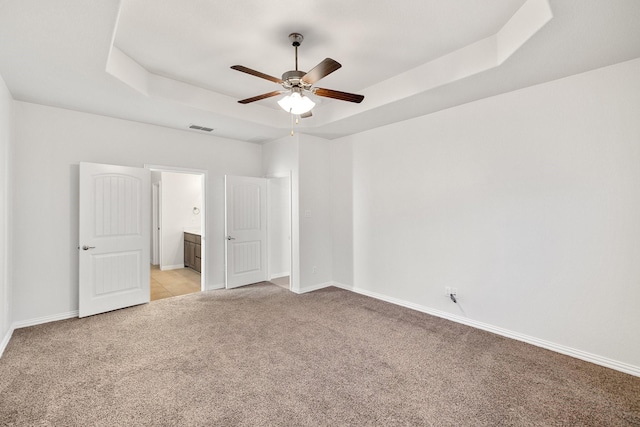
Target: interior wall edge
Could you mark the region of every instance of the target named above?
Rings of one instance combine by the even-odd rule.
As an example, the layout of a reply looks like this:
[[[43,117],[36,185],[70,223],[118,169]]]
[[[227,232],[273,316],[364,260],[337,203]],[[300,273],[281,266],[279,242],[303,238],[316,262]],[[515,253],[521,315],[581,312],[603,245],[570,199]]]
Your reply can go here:
[[[15,134],[15,112],[15,102],[6,84],[2,75],[0,75],[0,336],[3,340],[0,344],[0,357],[10,339],[13,331],[12,324],[14,318],[13,303],[13,255],[12,251],[13,245],[13,217],[12,213],[13,207],[13,149]]]
[[[345,285],[338,282],[333,282],[332,286],[410,309],[465,325],[529,344],[598,365],[635,376],[640,378],[640,366],[636,366],[612,359],[541,339],[489,324],[472,320],[464,317],[452,314],[428,307],[379,293],[370,291],[354,286]]]

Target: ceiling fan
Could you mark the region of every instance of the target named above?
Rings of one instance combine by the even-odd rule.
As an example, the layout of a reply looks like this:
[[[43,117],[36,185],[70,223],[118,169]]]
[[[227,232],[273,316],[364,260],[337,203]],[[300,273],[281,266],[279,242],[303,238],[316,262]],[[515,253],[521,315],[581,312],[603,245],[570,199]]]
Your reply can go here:
[[[316,82],[340,68],[341,64],[330,58],[326,58],[308,72],[298,70],[298,48],[303,40],[303,36],[298,33],[292,33],[288,36],[295,49],[295,70],[285,72],[280,79],[240,65],[233,65],[232,69],[256,76],[282,85],[284,90],[274,91],[238,101],[242,104],[246,104],[287,93],[278,103],[284,110],[294,115],[298,115],[303,118],[311,116],[311,110],[316,104],[305,94],[312,93],[319,96],[357,103],[361,103],[365,96],[317,87],[312,87]]]

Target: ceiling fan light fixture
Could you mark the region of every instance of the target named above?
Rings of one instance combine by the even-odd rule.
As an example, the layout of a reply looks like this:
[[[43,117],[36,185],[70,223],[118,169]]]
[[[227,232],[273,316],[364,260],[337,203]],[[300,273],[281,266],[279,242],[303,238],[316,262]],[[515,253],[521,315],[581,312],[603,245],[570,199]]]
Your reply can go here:
[[[295,70],[286,71],[280,79],[241,65],[233,65],[232,69],[280,84],[288,93],[277,102],[282,109],[294,116],[299,116],[303,118],[311,116],[311,111],[316,103],[304,94],[307,93],[322,97],[357,103],[363,102],[364,96],[335,90],[313,87],[316,82],[342,67],[340,63],[330,58],[326,58],[307,72],[298,69],[298,48],[303,40],[303,36],[298,33],[291,33],[289,38],[295,50]],[[238,103],[246,104],[281,95],[282,91],[274,91],[238,101]]]
[[[304,95],[297,91],[292,91],[292,93],[285,96],[277,102],[282,109],[289,113],[296,115],[300,115],[308,112],[312,110],[316,103],[308,97]]]

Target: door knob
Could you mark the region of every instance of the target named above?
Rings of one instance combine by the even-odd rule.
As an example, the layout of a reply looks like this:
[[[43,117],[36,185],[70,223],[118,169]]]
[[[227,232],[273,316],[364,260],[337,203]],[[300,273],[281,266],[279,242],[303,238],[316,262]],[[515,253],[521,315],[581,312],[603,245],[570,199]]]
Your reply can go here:
[[[96,247],[92,247],[85,245],[81,247],[83,248],[82,249],[86,251],[86,250],[93,249]]]
[[[228,237],[225,239],[230,240],[234,240],[236,239],[230,236],[226,236]]]

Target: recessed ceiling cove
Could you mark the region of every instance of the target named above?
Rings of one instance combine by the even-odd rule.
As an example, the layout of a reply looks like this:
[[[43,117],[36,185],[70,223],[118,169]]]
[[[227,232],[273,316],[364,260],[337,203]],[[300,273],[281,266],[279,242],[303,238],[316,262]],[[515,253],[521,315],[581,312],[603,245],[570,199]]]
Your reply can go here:
[[[264,88],[259,81],[251,82],[238,81],[229,67],[235,64],[241,64],[268,74],[281,76],[283,65],[293,62],[288,35],[295,32],[304,34],[304,54],[300,58],[300,69],[309,70],[325,58],[330,57],[345,65],[339,74],[327,77],[326,84],[356,92],[496,33],[524,4],[526,0],[406,0],[402,1],[336,0],[313,1],[305,0],[294,2],[279,0],[198,1],[166,0],[123,0],[115,36],[114,45],[150,72],[214,91],[238,99],[245,98],[247,94],[258,93]]]
[[[3,0],[0,5],[0,73],[15,100],[40,104],[185,130],[193,123],[212,129],[215,136],[260,143],[289,135],[292,118],[277,103],[280,97],[265,98],[244,106],[237,101],[273,90],[268,81],[240,73],[230,67],[238,64],[279,78],[285,70],[294,70],[289,33],[304,34],[304,43],[299,55],[299,70],[309,71],[328,57],[343,65],[339,70],[322,77],[321,87],[365,96],[361,104],[320,96],[314,98],[313,116],[300,121],[299,132],[331,139],[428,114],[478,100],[640,57],[640,0],[414,0],[410,1],[302,0],[295,2],[252,0],[191,1],[107,0],[97,2],[68,0]]]
[[[288,13],[274,13],[278,8],[247,2],[263,13],[262,20],[249,30],[237,31],[249,24],[248,17],[235,11],[238,6],[222,5],[222,9],[229,18],[212,26],[203,21],[203,16],[215,16],[213,7],[204,3],[198,5],[211,9],[189,9],[192,5],[170,1],[156,9],[146,0],[131,0],[123,3],[115,39],[107,65],[107,71],[144,95],[173,101],[220,114],[238,114],[237,106],[228,105],[231,99],[241,99],[240,103],[271,109],[244,109],[243,119],[264,125],[277,121],[278,106],[272,98],[282,93],[273,89],[265,94],[262,79],[240,79],[233,71],[240,71],[285,85],[292,80],[289,72],[275,78],[272,71],[291,61],[291,48],[284,49],[288,43],[270,44],[275,35],[284,40],[284,35],[272,29],[295,25],[310,28],[312,42],[308,50],[305,42],[304,61],[316,65],[309,73],[298,71],[298,49],[304,36],[295,32],[287,35],[296,50],[294,80],[303,82],[310,74],[317,74],[336,89],[327,90],[309,87],[293,84],[302,92],[307,92],[319,105],[314,111],[324,108],[325,114],[314,118],[314,126],[321,126],[357,115],[499,66],[549,21],[553,16],[547,0],[537,0],[496,2],[492,7],[472,1],[463,9],[433,1],[410,3],[412,12],[378,3],[371,4],[361,1],[335,2],[336,9],[320,10],[311,19]],[[330,22],[335,16],[352,15],[357,9],[349,9],[358,5],[366,11],[349,25],[330,31]],[[336,100],[347,100],[359,104],[365,96],[342,91],[343,86],[361,88],[369,98],[367,105],[337,105]],[[339,73],[332,73],[342,65],[326,55],[332,49],[337,50],[331,55],[353,61]],[[251,6],[242,10],[250,10],[249,16],[255,13]],[[261,39],[254,36],[263,32],[266,36]],[[482,25],[478,24],[478,16],[483,16]],[[328,25],[316,25],[324,20]]]

